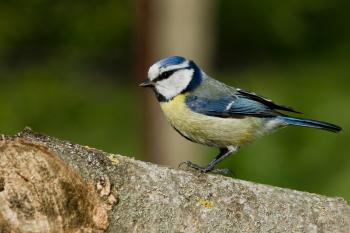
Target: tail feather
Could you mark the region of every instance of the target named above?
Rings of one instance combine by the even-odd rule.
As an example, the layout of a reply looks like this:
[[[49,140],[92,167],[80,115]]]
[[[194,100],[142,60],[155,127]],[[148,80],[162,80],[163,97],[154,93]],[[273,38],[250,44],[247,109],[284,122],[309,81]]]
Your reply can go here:
[[[325,122],[308,119],[297,118],[284,116],[279,116],[277,117],[288,124],[293,125],[307,127],[316,128],[325,130],[337,133],[338,132],[342,130],[342,128],[336,125]]]

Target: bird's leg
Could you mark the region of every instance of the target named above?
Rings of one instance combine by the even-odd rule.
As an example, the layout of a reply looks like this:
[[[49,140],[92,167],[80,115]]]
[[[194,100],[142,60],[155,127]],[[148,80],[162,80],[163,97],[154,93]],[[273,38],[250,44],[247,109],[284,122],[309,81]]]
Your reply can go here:
[[[220,169],[214,170],[214,168],[216,165],[230,155],[238,150],[238,147],[228,146],[230,147],[224,148],[220,148],[220,153],[210,162],[206,168],[204,168],[203,172],[208,172],[213,171],[217,173],[224,173],[226,174],[231,171],[228,169]]]
[[[224,159],[230,155],[238,150],[238,147],[230,146],[226,148],[220,148],[220,153],[209,163],[207,167],[205,167],[205,168],[193,163],[190,161],[183,162],[179,164],[179,168],[182,164],[185,164],[190,167],[194,169],[198,170],[204,173],[206,173],[212,171],[215,173],[222,173],[226,174],[230,172],[230,170],[228,169],[220,169],[214,170],[215,165],[216,165]]]

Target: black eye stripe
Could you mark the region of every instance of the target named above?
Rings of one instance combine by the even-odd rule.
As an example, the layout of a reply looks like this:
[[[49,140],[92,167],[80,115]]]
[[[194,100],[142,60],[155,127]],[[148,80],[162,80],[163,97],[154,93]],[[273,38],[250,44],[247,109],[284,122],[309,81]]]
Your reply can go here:
[[[178,70],[169,70],[171,71],[166,71],[160,74],[157,78],[153,80],[153,82],[157,82],[168,78],[169,77],[176,71]]]
[[[190,67],[185,67],[187,68],[181,68],[172,70],[166,71],[162,73],[156,78],[153,81],[153,82],[157,82],[168,78],[174,73],[179,70],[188,69],[190,69]]]

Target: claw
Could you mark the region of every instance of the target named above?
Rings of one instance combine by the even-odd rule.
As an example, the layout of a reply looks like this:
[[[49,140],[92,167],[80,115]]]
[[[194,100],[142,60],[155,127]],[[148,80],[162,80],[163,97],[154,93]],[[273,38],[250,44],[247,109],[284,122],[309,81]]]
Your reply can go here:
[[[202,172],[205,172],[205,168],[202,167],[198,165],[193,163],[190,161],[183,161],[185,162],[181,162],[178,167],[181,168],[182,165],[186,165],[188,167],[192,168],[196,170],[198,170]]]
[[[178,168],[180,168],[184,165],[187,167],[190,165],[188,164],[192,162],[189,161],[184,161],[180,163],[179,162]]]
[[[233,178],[235,175],[235,174],[232,170],[228,168],[223,168],[225,169],[213,169],[211,172],[215,174],[228,175],[232,176]]]
[[[193,163],[194,162],[188,161],[183,161],[185,162],[181,162],[178,166],[180,168],[184,165],[186,165],[187,168],[191,168],[198,171],[202,173],[206,173],[210,172],[216,174],[226,175],[231,174],[229,175],[233,176],[235,175],[233,171],[227,168],[223,169],[214,169],[211,167],[205,167],[205,168]]]

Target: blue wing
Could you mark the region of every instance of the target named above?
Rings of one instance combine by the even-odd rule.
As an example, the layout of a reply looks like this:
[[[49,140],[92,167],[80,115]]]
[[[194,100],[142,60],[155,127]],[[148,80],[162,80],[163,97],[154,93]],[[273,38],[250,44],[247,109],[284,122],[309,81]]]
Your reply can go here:
[[[249,92],[239,89],[237,91],[237,95],[247,99],[256,101],[264,105],[270,109],[273,109],[287,111],[297,113],[302,113],[289,107],[281,105],[276,104],[269,99],[266,98],[258,95],[254,93]]]
[[[199,88],[190,95],[186,97],[186,105],[193,111],[210,116],[225,117],[223,118],[249,116],[264,117],[271,117],[281,115],[277,110],[289,111],[299,113],[291,108],[273,103],[272,101],[256,94],[244,91],[240,89],[235,89],[208,77],[206,78]]]
[[[234,96],[217,99],[209,99],[204,97],[192,96],[186,96],[186,102],[187,106],[193,111],[199,113],[211,116],[221,117],[225,118],[234,117],[250,116],[263,117],[270,117],[280,115],[279,113],[269,108],[263,104],[259,102],[237,96]]]

